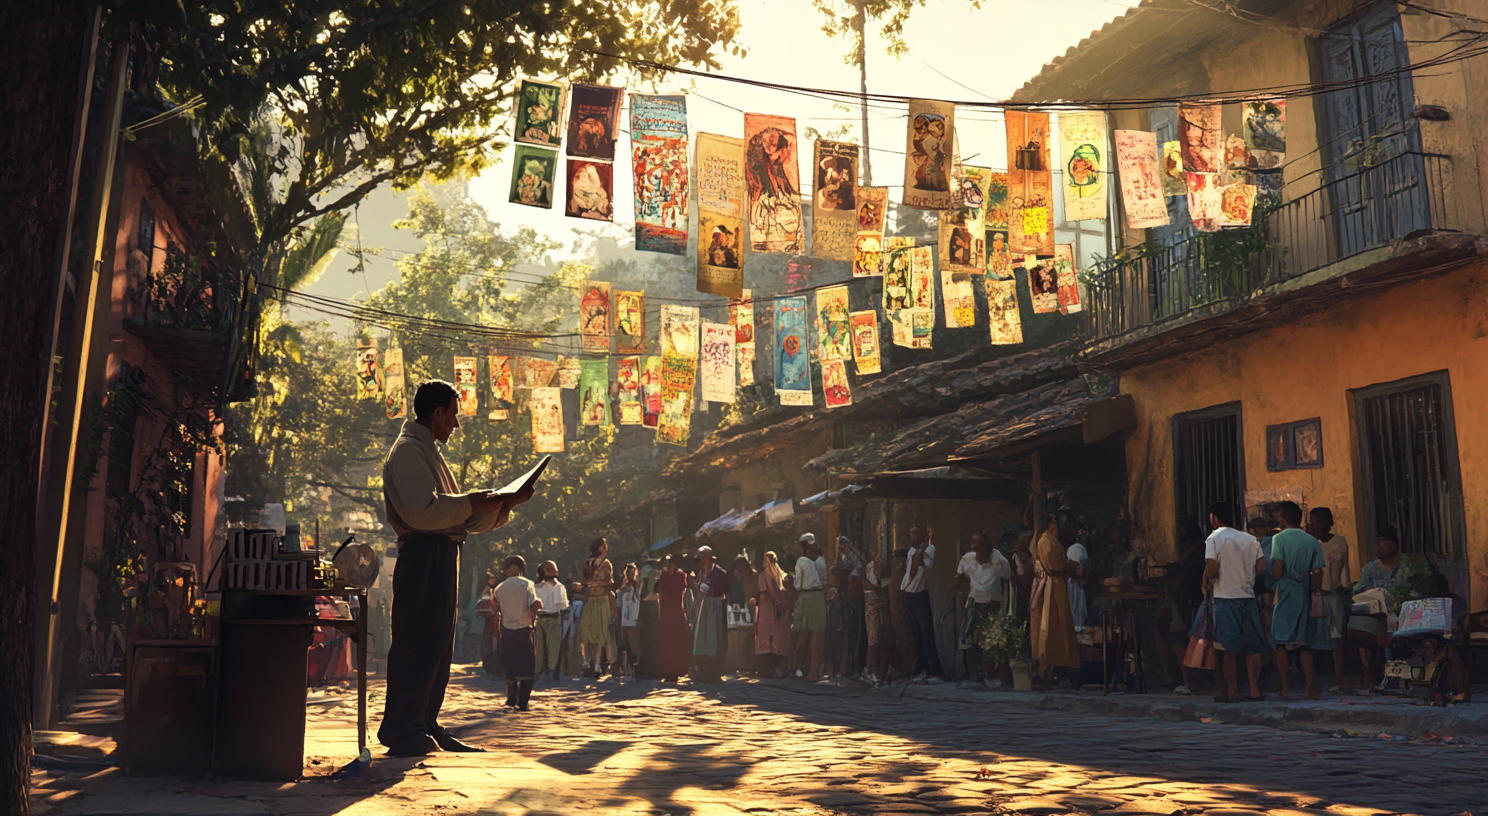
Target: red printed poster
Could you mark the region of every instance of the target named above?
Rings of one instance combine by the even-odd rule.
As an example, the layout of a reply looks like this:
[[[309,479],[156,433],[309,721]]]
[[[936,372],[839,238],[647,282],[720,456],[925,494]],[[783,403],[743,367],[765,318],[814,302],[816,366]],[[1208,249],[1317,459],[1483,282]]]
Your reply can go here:
[[[747,211],[750,247],[753,251],[798,253],[802,251],[803,214],[800,193],[800,163],[794,118],[745,113],[745,178],[748,190]]]
[[[1129,130],[1115,130],[1115,136],[1119,180],[1128,229],[1144,229],[1167,225],[1169,221],[1163,185],[1159,172],[1155,134],[1150,132]]]

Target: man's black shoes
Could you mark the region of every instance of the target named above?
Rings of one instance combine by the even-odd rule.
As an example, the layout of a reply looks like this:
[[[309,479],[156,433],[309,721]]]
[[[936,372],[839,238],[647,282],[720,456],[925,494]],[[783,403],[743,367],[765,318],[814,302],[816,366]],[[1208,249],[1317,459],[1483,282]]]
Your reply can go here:
[[[462,742],[446,732],[434,736],[434,740],[440,749],[450,752],[485,752],[487,749],[483,747],[467,744]]]
[[[434,738],[426,734],[416,734],[389,747],[388,756],[397,757],[407,757],[424,756],[434,753],[441,747]]]

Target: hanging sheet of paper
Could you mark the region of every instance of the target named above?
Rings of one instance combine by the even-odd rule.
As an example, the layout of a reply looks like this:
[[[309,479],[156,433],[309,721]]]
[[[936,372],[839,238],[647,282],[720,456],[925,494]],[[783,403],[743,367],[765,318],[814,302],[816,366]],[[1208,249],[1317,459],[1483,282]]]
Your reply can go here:
[[[987,276],[985,283],[988,304],[990,341],[991,345],[1008,345],[1019,344],[1023,342],[1020,313],[1017,295],[1017,283],[1015,279],[999,280]]]
[[[1225,227],[1248,227],[1252,224],[1253,206],[1256,195],[1256,186],[1248,184],[1239,183],[1221,188],[1221,213],[1220,226]]]
[[[1114,134],[1118,167],[1118,175],[1128,229],[1145,229],[1168,225],[1169,218],[1159,169],[1155,134],[1146,131],[1116,130]]]
[[[1068,315],[1082,311],[1078,281],[1078,270],[1073,245],[1056,245],[1054,263],[1056,275],[1058,307],[1061,314]]]
[[[529,145],[517,144],[514,149],[512,161],[512,178],[509,196],[510,203],[546,209],[552,209],[555,188],[554,184],[560,155],[555,151]]]
[[[938,225],[940,267],[943,275],[953,274],[964,280],[973,274],[985,274],[986,262],[985,210],[991,171],[987,168],[961,165],[958,180],[961,205],[942,213]]]
[[[663,354],[673,353],[696,358],[698,354],[699,313],[698,307],[689,307],[672,304],[664,304],[661,308],[661,325],[660,330],[661,350]]]
[[[581,362],[576,358],[560,356],[556,362],[557,367],[556,382],[558,387],[565,390],[577,390],[581,375]]]
[[[567,155],[578,158],[594,159],[609,162],[614,160],[620,113],[624,92],[620,87],[576,83],[571,86],[568,127]]]
[[[1188,198],[1189,215],[1195,229],[1204,232],[1213,232],[1219,229],[1222,216],[1222,195],[1217,180],[1217,174],[1187,172],[1186,177],[1189,189]]]
[[[817,139],[814,146],[814,183],[812,193],[813,212],[811,253],[813,257],[845,261],[854,261],[858,212],[856,189],[858,174],[859,147],[854,144]]]
[[[1242,129],[1252,168],[1256,170],[1279,170],[1286,158],[1286,100],[1281,98],[1265,98],[1245,101],[1242,105]]]
[[[491,398],[488,410],[488,420],[497,421],[507,421],[510,417],[514,399],[511,360],[509,356],[488,355],[488,370]]]
[[[754,303],[750,298],[750,290],[745,290],[743,298],[732,300],[730,304],[730,324],[735,332],[736,361],[738,374],[738,383],[741,387],[754,385],[755,339]]]
[[[855,193],[856,211],[857,215],[853,273],[854,277],[882,276],[883,272],[884,231],[886,218],[888,187],[857,187]]]
[[[564,451],[564,424],[560,389],[553,387],[536,387],[532,389],[529,405],[531,413],[533,444],[535,453],[558,453]]]
[[[913,247],[912,241],[908,246],[895,246],[885,252],[882,299],[884,314],[890,320],[892,342],[897,346],[911,347],[910,324],[907,311],[915,305],[912,289]]]
[[[870,309],[850,313],[853,347],[853,353],[857,371],[860,376],[881,373],[881,357],[878,327],[878,316],[876,310]]]
[[[579,387],[579,407],[581,424],[587,427],[608,427],[610,423],[609,398],[609,360],[586,360],[581,363]]]
[[[1034,255],[1025,255],[1023,264],[1027,277],[1034,314],[1050,314],[1059,310],[1059,292],[1056,265],[1052,256],[1042,258]]]
[[[632,94],[630,98],[630,129],[635,207],[635,246],[637,250],[685,256],[688,239],[689,203],[688,133],[685,96]]]
[[[1048,114],[1008,110],[1004,112],[1008,153],[1009,239],[1011,253],[1052,254],[1054,242],[1052,216],[1052,173],[1050,165],[1050,120]]]
[[[620,354],[639,354],[645,351],[645,317],[643,292],[614,290],[614,323],[616,352]]]
[[[953,154],[955,106],[950,103],[931,100],[913,99],[908,102],[908,117],[903,204],[919,209],[942,210],[957,206],[957,192],[952,188]]]
[[[642,375],[642,362],[640,357],[622,357],[617,360],[617,369],[616,378],[618,387],[617,400],[619,425],[642,425],[644,418],[641,381]]]
[[[1012,279],[1012,262],[1009,240],[1009,193],[1007,172],[991,172],[988,177],[987,190],[987,200],[983,215],[984,223],[986,262],[985,274],[997,279]]]
[[[523,78],[519,85],[515,110],[514,141],[520,144],[538,145],[555,149],[561,145],[563,133],[563,105],[566,94],[566,84],[562,82],[545,82]]]
[[[477,379],[478,375],[477,358],[472,357],[457,356],[453,358],[454,384],[458,399],[458,417],[474,417],[478,415],[479,404]]]
[[[1221,128],[1222,106],[1217,104],[1179,104],[1178,109],[1179,138],[1184,169],[1188,173],[1214,174],[1220,172],[1222,157],[1222,137]]]
[[[1162,192],[1165,197],[1182,196],[1187,194],[1186,178],[1182,160],[1182,154],[1180,142],[1176,141],[1166,141],[1161,144],[1161,172]]]
[[[521,381],[522,387],[534,388],[541,387],[556,387],[554,383],[559,365],[555,361],[531,357],[524,357],[522,361]]]
[[[688,443],[693,408],[697,359],[686,355],[667,353],[662,355],[661,372],[661,395],[656,437],[656,442],[686,447]]]
[[[775,346],[775,385],[780,405],[811,406],[812,400],[807,321],[807,298],[803,296],[779,297],[774,302],[776,339]]]
[[[745,188],[744,161],[744,141],[735,138],[703,133],[698,135],[696,153],[699,224],[697,289],[702,292],[733,297],[740,296],[743,288],[744,236],[742,221]]]
[[[384,387],[384,376],[382,368],[379,364],[379,357],[376,339],[359,343],[356,353],[356,400],[378,400],[382,398]]]
[[[385,395],[384,399],[386,414],[389,419],[397,419],[405,417],[407,413],[407,403],[403,351],[401,347],[387,349],[384,355],[385,377]]]
[[[822,366],[823,385],[825,404],[828,409],[837,408],[851,405],[852,398],[845,360],[834,359],[823,361]]]
[[[586,281],[581,285],[580,305],[580,332],[582,339],[582,346],[585,351],[609,352],[610,345],[611,284],[606,282]]]
[[[1228,186],[1234,184],[1253,184],[1253,171],[1250,166],[1251,158],[1242,138],[1236,134],[1230,134],[1225,138],[1224,157],[1224,169],[1222,186]]]
[[[970,275],[961,280],[947,279],[946,273],[942,272],[942,294],[946,324],[947,328],[967,328],[975,325],[975,300],[974,291]]]
[[[662,360],[660,356],[653,355],[644,357],[641,373],[641,392],[643,415],[643,426],[656,429],[661,408],[661,396],[662,382],[661,378]]]
[[[927,246],[915,246],[908,251],[911,259],[910,274],[910,281],[912,300],[912,308],[929,311],[933,314],[936,300],[935,291],[934,254],[932,248]]]
[[[750,250],[759,252],[803,253],[803,217],[799,166],[800,158],[794,118],[746,113],[744,119],[745,147],[745,177],[748,191],[747,206]],[[721,294],[739,295],[735,292]]]
[[[847,286],[835,286],[816,290],[816,318],[821,360],[848,360],[852,358],[849,318],[849,294]]]
[[[735,330],[731,325],[704,321],[701,326],[701,343],[702,351],[699,361],[701,380],[701,397],[703,401],[733,404],[735,400],[736,363],[735,346]]]
[[[1063,208],[1065,221],[1100,220],[1105,219],[1107,208],[1108,150],[1106,146],[1106,114],[1100,111],[1071,111],[1058,114],[1061,142]]]
[[[569,217],[608,222],[613,220],[613,164],[575,159],[569,159],[567,163],[567,191],[565,215]]]
[[[911,332],[911,348],[927,350],[932,348],[932,343],[934,323],[934,309],[915,308],[908,310]]]

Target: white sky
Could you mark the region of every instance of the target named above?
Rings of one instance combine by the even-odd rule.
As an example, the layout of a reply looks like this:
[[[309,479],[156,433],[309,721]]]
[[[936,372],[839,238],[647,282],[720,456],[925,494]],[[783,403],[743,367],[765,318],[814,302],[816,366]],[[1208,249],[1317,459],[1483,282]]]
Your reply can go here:
[[[978,11],[966,0],[928,0],[927,6],[915,8],[903,32],[911,51],[898,60],[885,54],[883,42],[869,29],[868,74],[870,92],[958,101],[1004,99],[1052,59],[1135,4],[1136,0],[1044,0],[1030,3],[1007,0],[983,0]],[[808,0],[737,0],[741,18],[740,44],[748,51],[744,58],[723,55],[720,74],[770,82],[854,91],[859,87],[858,69],[843,62],[847,41],[830,38],[821,29],[822,18]],[[854,127],[847,140],[862,143],[857,107],[844,110],[825,100],[716,79],[670,76],[656,88],[632,86],[628,90],[651,93],[688,92],[688,131],[743,136],[743,114],[703,97],[746,111],[795,117],[806,163],[811,159],[806,127],[826,133],[846,123]],[[590,232],[599,225],[562,216],[563,183],[560,178],[553,211],[509,204],[510,166],[506,149],[501,162],[470,182],[469,193],[506,232],[527,225],[569,246],[576,226]],[[890,196],[897,201],[901,192],[906,125],[903,105],[869,108],[873,184],[891,187]],[[984,109],[958,109],[956,125],[960,150],[966,164],[1004,168],[1006,155],[1002,116]],[[415,251],[420,245],[410,234],[391,229],[391,221],[407,213],[401,197],[382,190],[361,208],[362,244]],[[352,264],[339,259],[310,291],[323,295],[348,298],[377,288],[396,274],[390,263],[371,263],[366,278],[341,272]],[[623,135],[617,149],[614,182],[617,226],[628,235],[633,222],[629,142]],[[628,129],[628,102],[620,121]]]

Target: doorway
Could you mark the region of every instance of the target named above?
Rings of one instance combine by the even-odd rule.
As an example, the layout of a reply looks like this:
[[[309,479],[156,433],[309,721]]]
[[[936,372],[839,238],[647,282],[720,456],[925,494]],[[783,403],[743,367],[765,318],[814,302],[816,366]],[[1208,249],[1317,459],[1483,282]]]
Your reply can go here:
[[[1245,486],[1241,408],[1239,401],[1197,411],[1174,415],[1173,422],[1176,525],[1179,545],[1191,541],[1202,541],[1207,535],[1208,508],[1215,502],[1228,501],[1242,512]]]

